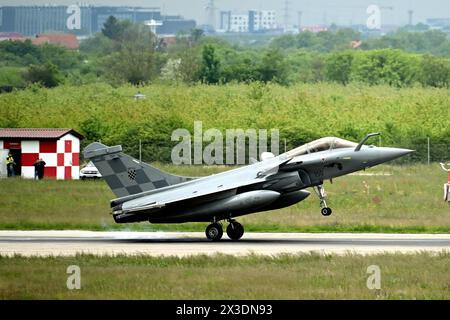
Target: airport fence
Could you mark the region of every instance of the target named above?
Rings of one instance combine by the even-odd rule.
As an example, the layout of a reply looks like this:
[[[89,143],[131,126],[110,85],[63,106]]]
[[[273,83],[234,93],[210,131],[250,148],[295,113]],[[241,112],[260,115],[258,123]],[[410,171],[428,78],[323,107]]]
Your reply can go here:
[[[439,162],[450,162],[450,144],[435,144],[430,139],[427,143],[419,144],[384,145],[377,143],[376,146],[391,147],[395,147],[416,150],[407,156],[395,160],[390,163],[395,164],[414,164],[416,163],[427,164]],[[131,146],[124,151],[137,158],[145,162],[152,162],[156,161],[164,163],[171,163],[171,151],[174,145],[162,144],[158,146],[155,146],[154,141],[150,142],[139,140],[137,140],[135,144]],[[292,149],[287,141],[281,141],[280,143],[279,152],[281,153]],[[251,163],[247,151],[246,153],[245,162],[246,164]],[[194,153],[192,149],[191,151],[192,158]],[[226,153],[224,149],[224,158]],[[158,152],[154,153],[157,148]]]
[[[393,162],[398,164],[409,163],[422,163],[427,164],[439,162],[446,162],[450,161],[450,144],[438,144],[429,143],[425,144],[420,144],[397,146],[399,147],[414,150],[416,151],[407,156],[396,160]]]

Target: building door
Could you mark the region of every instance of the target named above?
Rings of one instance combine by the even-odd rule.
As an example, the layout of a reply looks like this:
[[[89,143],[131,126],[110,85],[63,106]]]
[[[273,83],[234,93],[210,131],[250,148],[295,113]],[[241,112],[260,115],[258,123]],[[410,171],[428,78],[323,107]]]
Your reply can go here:
[[[9,151],[12,155],[16,164],[14,167],[16,176],[21,176],[21,162],[22,154],[21,149],[10,149]]]
[[[70,180],[72,179],[72,175],[71,171],[72,167],[71,166],[68,166],[64,167],[64,179],[66,180]]]
[[[5,140],[4,143],[4,149],[8,149],[9,152],[13,157],[16,164],[14,167],[16,177],[21,175],[22,152],[21,149],[21,141],[19,140]]]

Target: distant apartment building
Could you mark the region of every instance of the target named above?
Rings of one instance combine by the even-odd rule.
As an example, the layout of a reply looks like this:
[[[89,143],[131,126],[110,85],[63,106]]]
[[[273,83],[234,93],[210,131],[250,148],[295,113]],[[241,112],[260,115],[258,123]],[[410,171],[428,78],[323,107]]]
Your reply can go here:
[[[246,13],[233,13],[230,11],[220,11],[220,26],[219,30],[223,32],[234,32],[238,33],[257,32],[272,30],[277,29],[276,22],[276,16],[275,11],[271,10],[251,10]]]
[[[249,30],[249,19],[248,15],[244,14],[232,14],[230,18],[230,25],[229,32],[248,32]]]
[[[271,10],[262,10],[258,11],[254,10],[250,10],[252,11],[249,11],[249,30],[250,32],[276,29],[276,18],[275,11]]]
[[[159,8],[143,7],[121,7],[105,6],[75,5],[66,6],[58,5],[46,5],[42,6],[6,6],[0,7],[0,32],[16,32],[30,36],[38,34],[53,32],[59,32],[72,33],[78,35],[89,35],[101,31],[103,25],[110,15],[120,20],[129,20],[135,23],[143,23],[150,20],[162,21],[161,25],[157,26],[156,31],[159,34],[175,34],[181,31],[186,31],[196,27],[195,20],[184,19],[182,16],[168,16],[162,15]]]
[[[221,30],[225,32],[227,32],[230,30],[231,20],[231,15],[232,15],[231,11],[221,11],[220,14],[220,23],[219,30]]]

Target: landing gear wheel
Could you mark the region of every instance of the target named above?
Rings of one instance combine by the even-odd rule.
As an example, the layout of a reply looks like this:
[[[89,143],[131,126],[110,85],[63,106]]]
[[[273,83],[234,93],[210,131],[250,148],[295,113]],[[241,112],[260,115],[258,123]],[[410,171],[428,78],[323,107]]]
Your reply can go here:
[[[314,189],[316,192],[320,200],[321,214],[324,216],[330,216],[332,213],[332,209],[328,207],[327,208],[326,197],[326,193],[323,187],[323,185],[317,185]]]
[[[226,231],[228,236],[230,239],[235,241],[240,239],[243,236],[244,232],[244,227],[239,223],[235,221],[232,221],[227,227]]]
[[[223,232],[222,226],[218,223],[213,223],[207,226],[205,233],[207,238],[212,241],[218,241],[222,238]]]
[[[321,212],[323,216],[330,216],[332,213],[332,209],[328,207],[325,207],[321,209]]]

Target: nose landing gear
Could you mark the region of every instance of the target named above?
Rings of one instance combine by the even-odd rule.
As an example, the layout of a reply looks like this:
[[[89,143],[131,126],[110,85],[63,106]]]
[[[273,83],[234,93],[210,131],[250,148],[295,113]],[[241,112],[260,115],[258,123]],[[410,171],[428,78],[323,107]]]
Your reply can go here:
[[[321,214],[324,216],[330,216],[332,213],[332,209],[327,206],[326,200],[326,196],[327,196],[324,188],[323,185],[319,185],[315,187],[314,188],[314,189],[320,200]]]
[[[325,207],[321,209],[321,214],[324,216],[328,216],[332,214],[332,209],[328,207]]]

